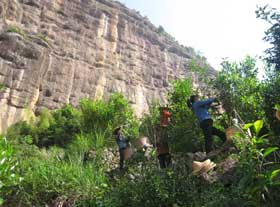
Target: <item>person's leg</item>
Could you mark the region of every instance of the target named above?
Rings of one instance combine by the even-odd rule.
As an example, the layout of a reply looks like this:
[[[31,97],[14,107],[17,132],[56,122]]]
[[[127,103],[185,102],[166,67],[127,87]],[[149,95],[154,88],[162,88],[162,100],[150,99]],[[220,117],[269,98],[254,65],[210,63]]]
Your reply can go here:
[[[161,169],[165,168],[166,167],[165,164],[165,158],[163,154],[162,155],[158,155],[159,164]]]
[[[172,159],[170,154],[168,154],[170,153],[166,154],[166,165],[167,167],[171,167],[172,163]]]
[[[160,138],[162,142],[167,142],[168,141],[168,137],[167,128],[165,127],[161,127],[161,137]]]
[[[120,157],[120,170],[123,170],[124,164],[124,149],[120,149],[119,151]]]
[[[212,141],[213,143],[212,137],[213,121],[211,120],[204,120],[201,124],[201,128],[202,128],[205,139],[205,145],[206,153],[209,153],[212,149]]]
[[[226,134],[222,131],[213,126],[212,130],[212,134],[217,136],[221,138],[224,143],[226,140]]]

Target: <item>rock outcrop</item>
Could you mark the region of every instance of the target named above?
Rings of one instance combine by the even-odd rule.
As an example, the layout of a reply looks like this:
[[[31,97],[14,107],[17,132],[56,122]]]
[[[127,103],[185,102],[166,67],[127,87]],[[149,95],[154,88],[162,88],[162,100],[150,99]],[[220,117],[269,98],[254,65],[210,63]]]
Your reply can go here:
[[[0,92],[0,132],[6,129],[9,125],[25,118],[28,111],[35,111],[43,107],[54,109],[69,103],[77,105],[80,99],[88,97],[97,99],[106,98],[113,92],[122,92],[130,101],[138,115],[147,110],[149,103],[153,100],[163,101],[170,80],[177,79],[194,74],[189,69],[190,62],[196,57],[191,49],[181,46],[164,33],[150,23],[147,18],[143,18],[140,14],[127,8],[117,1],[101,0],[1,0],[0,5],[0,84],[5,85]],[[211,74],[215,74],[214,69]]]

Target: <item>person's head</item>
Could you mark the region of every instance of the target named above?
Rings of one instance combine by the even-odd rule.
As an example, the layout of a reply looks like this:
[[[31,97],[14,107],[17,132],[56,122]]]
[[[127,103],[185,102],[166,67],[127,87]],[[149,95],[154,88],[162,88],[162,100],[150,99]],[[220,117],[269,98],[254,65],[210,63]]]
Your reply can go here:
[[[115,128],[113,132],[113,135],[117,135],[121,134],[122,129],[121,125],[120,127]]]
[[[169,108],[167,104],[166,106],[162,106],[159,108],[162,113],[164,110],[169,110]]]
[[[199,95],[192,95],[190,98],[190,99],[192,103],[192,104],[197,101],[199,100]]]
[[[199,99],[199,95],[194,95],[190,96],[190,99],[188,101],[188,106],[191,108],[194,102],[198,101]]]

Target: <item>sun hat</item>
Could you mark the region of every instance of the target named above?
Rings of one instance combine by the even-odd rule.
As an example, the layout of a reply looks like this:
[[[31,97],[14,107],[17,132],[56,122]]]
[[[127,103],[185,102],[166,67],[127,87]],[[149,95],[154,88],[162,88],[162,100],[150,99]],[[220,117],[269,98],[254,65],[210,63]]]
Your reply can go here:
[[[216,165],[214,162],[210,162],[209,164],[205,165],[204,166],[200,171],[200,174],[209,172],[209,171],[213,169]]]
[[[203,167],[203,162],[193,161],[192,166],[192,170],[193,168],[192,174],[196,174],[194,175],[198,174]]]
[[[141,137],[136,140],[136,144],[139,148],[143,148],[145,146],[149,145],[149,141],[148,137],[143,137],[145,136]]]
[[[204,169],[204,166],[209,165],[211,163],[210,159],[208,159],[203,162],[193,161],[193,174],[199,174],[203,167]]]
[[[193,161],[192,168],[193,168],[193,172],[191,172],[195,175],[200,175],[202,173],[206,173],[208,172],[216,166],[216,164],[209,159],[208,159],[203,162]]]

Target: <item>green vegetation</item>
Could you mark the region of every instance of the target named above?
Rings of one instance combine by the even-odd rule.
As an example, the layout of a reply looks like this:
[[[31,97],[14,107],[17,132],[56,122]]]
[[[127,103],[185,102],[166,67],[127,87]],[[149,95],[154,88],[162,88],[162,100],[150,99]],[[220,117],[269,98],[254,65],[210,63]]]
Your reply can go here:
[[[161,25],[157,27],[155,31],[156,33],[164,37],[169,41],[174,44],[175,48],[176,47],[175,51],[179,52],[180,51],[190,56],[190,57],[200,61],[202,60],[206,65],[206,58],[201,56],[194,48],[190,47],[186,47],[183,45],[179,45],[179,42],[171,35],[167,32],[165,30],[162,25],[161,27]]]
[[[218,75],[214,82],[214,86],[219,92],[219,98],[223,103],[229,117],[234,116],[236,111],[238,111],[240,116],[244,119],[243,121],[247,123],[264,117],[263,103],[262,90],[263,85],[261,81],[257,78],[258,70],[256,67],[256,60],[250,57],[246,57],[241,63],[225,61],[222,64],[222,71]]]
[[[172,90],[169,93],[168,99],[171,109],[171,113],[173,114],[169,131],[169,135],[172,149],[177,152],[193,152],[197,151],[202,150],[203,142],[204,142],[202,134],[199,127],[197,122],[192,121],[196,119],[194,114],[190,108],[186,104],[189,98],[193,93],[192,86],[192,81],[189,79],[185,79],[187,80],[175,81],[173,84]]]
[[[251,135],[246,133],[240,134],[233,139],[238,153],[233,155],[239,162],[229,184],[218,181],[210,184],[192,175],[190,168],[186,166],[183,160],[177,160],[174,169],[159,170],[155,164],[156,160],[154,152],[149,160],[139,152],[127,165],[126,175],[121,176],[112,166],[112,160],[108,160],[104,150],[116,145],[111,133],[116,126],[124,123],[125,133],[132,135],[132,140],[140,134],[149,136],[152,141],[159,122],[159,104],[152,105],[150,114],[143,117],[140,124],[134,116],[127,100],[121,94],[113,94],[107,102],[103,101],[82,100],[77,108],[67,105],[60,109],[52,111],[43,109],[38,117],[29,123],[25,122],[17,123],[9,129],[6,135],[8,140],[1,138],[2,156],[5,156],[6,170],[2,180],[1,197],[10,207],[20,203],[24,206],[42,206],[53,203],[60,203],[66,206],[157,206],[250,206],[273,205],[278,202],[279,184],[279,162],[275,157],[278,150],[277,144],[274,140],[273,130],[268,133],[262,133],[265,123],[260,121],[245,125],[244,130],[250,129]],[[168,95],[168,104],[173,114],[168,132],[172,151],[175,154],[201,150],[204,142],[203,137],[193,114],[186,104],[189,95],[193,93],[191,79],[173,82],[173,86]],[[218,119],[217,124],[220,127],[225,127],[224,123]],[[248,105],[246,101],[237,96],[232,96]],[[265,119],[264,113],[257,113],[261,118]],[[214,162],[218,162],[223,157],[218,157]],[[247,109],[239,112],[244,115]],[[232,67],[236,69],[235,64],[230,64]]]
[[[23,37],[25,39],[27,39],[27,35],[26,34],[22,29],[17,26],[13,25],[14,26],[9,26],[9,28],[7,30],[8,33],[16,33]]]
[[[112,135],[113,129],[122,124],[125,135],[130,136],[131,144],[140,135],[148,136],[153,145],[160,120],[159,103],[153,103],[150,107],[150,113],[145,115],[139,120],[134,116],[132,108],[127,99],[121,94],[114,94],[106,101],[85,99],[81,101],[78,107],[67,105],[59,109],[51,111],[47,109],[41,110],[39,115],[33,119],[17,123],[9,128],[6,133],[0,137],[0,204],[7,206],[81,206],[116,207],[127,206],[140,207],[144,206],[155,207],[177,207],[194,206],[221,207],[228,206],[232,207],[279,206],[280,178],[280,164],[279,146],[280,124],[275,115],[275,110],[279,110],[280,90],[280,77],[277,63],[273,57],[279,53],[279,44],[273,44],[273,52],[266,53],[268,64],[265,79],[260,81],[257,77],[258,71],[255,58],[247,57],[241,62],[223,61],[221,70],[214,81],[207,78],[207,67],[195,62],[191,63],[192,71],[198,73],[209,89],[215,93],[223,105],[226,113],[222,115],[214,114],[215,123],[218,128],[224,129],[231,125],[234,118],[238,119],[243,128],[232,138],[234,149],[222,153],[212,159],[216,163],[221,165],[228,158],[236,161],[234,169],[228,174],[224,174],[223,169],[218,167],[209,176],[221,173],[216,181],[206,182],[203,178],[192,175],[186,154],[203,150],[204,140],[201,130],[193,113],[187,106],[187,101],[190,95],[195,93],[191,79],[178,80],[171,83],[171,87],[167,96],[168,106],[172,115],[170,124],[167,129],[171,151],[173,156],[174,167],[162,170],[158,169],[155,150],[152,150],[150,157],[145,157],[143,152],[139,150],[135,153],[132,159],[126,162],[126,170],[122,174],[117,168],[119,163],[115,159],[117,151],[117,147]],[[267,19],[280,19],[275,10],[268,13],[263,8],[261,15],[267,15]],[[278,33],[271,29],[267,35],[276,39]],[[220,146],[219,140],[214,140],[214,147]],[[158,32],[164,32],[163,28]],[[213,108],[212,113],[217,109]]]
[[[21,180],[21,177],[19,176],[18,167],[18,162],[14,155],[15,155],[13,148],[7,141],[6,138],[1,136],[0,139],[0,166],[1,164],[0,173],[0,206],[4,202],[3,198],[11,194],[12,192],[13,187],[19,185]]]
[[[35,203],[38,207],[57,199],[62,201],[85,202],[91,200],[94,202],[101,198],[107,189],[107,179],[105,172],[104,158],[103,154],[105,147],[110,147],[115,143],[111,136],[113,128],[119,125],[124,124],[128,126],[126,132],[136,138],[138,131],[138,123],[134,117],[132,110],[127,101],[121,94],[113,94],[108,102],[100,101],[82,100],[79,108],[75,108],[69,105],[54,111],[43,109],[38,117],[30,123],[24,122],[20,122],[11,127],[6,134],[10,144],[6,145],[6,139],[0,138],[5,145],[1,151],[4,158],[0,159],[3,164],[6,159],[8,164],[4,173],[0,174],[6,177],[2,180],[3,190],[0,195],[6,200],[7,204],[12,206],[19,202],[24,206],[30,206]],[[17,171],[23,179],[22,182],[15,182],[18,180],[13,171],[16,166],[10,157],[18,161]],[[94,152],[94,156],[90,160],[87,156],[90,152]]]
[[[13,25],[11,25],[11,27],[10,25],[6,31],[8,33],[14,33],[18,34],[23,37],[24,40],[30,40],[30,38],[34,38],[39,40],[46,44],[47,46],[51,48],[52,46],[52,45],[47,36],[40,33],[39,34],[31,35],[27,35],[20,27]]]
[[[266,58],[267,63],[271,66],[275,68],[275,70],[279,72],[280,70],[280,12],[273,8],[269,8],[268,6],[263,6],[265,7],[261,7],[256,11],[257,17],[263,19],[268,22],[271,26],[266,32],[266,36],[265,36],[264,40],[268,42],[273,46],[265,51],[267,55]]]
[[[0,91],[6,88],[6,85],[2,83],[0,83]]]
[[[52,45],[47,36],[46,36],[42,34],[37,34],[35,37],[39,39],[47,45],[49,46],[47,47],[51,47]]]

